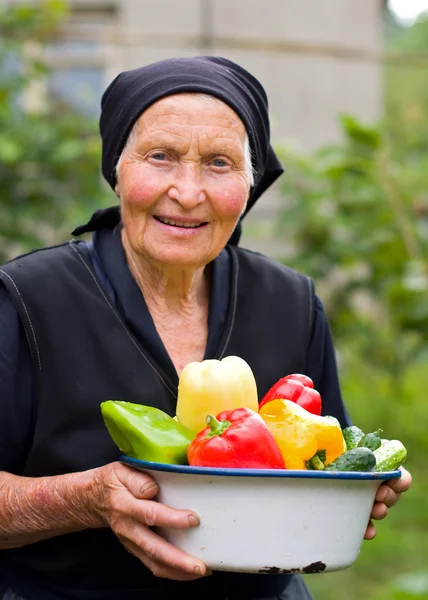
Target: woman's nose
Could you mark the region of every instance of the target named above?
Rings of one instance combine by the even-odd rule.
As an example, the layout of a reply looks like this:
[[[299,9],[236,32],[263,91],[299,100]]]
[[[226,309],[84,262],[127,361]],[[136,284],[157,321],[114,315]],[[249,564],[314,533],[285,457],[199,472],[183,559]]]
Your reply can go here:
[[[173,200],[177,201],[183,208],[190,209],[202,203],[206,200],[206,195],[201,183],[200,173],[198,173],[196,168],[192,168],[190,165],[183,168],[181,173],[177,174],[168,190],[168,197]]]

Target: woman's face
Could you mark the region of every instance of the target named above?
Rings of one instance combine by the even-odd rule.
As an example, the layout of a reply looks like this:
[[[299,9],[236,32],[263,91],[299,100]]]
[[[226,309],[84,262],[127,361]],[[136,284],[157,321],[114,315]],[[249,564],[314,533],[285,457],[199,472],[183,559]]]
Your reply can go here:
[[[250,188],[248,173],[245,169],[245,127],[234,111],[224,103],[190,94],[179,94],[159,100],[145,111],[138,120],[137,134],[126,147],[119,165],[116,191],[120,198],[122,218],[128,240],[135,253],[153,262],[186,267],[200,267],[215,258],[226,244],[246,205]]]

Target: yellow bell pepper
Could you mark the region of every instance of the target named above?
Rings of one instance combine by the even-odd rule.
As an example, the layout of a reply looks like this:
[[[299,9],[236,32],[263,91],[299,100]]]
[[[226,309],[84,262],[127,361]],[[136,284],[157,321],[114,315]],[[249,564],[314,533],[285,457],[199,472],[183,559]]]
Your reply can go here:
[[[273,435],[284,458],[287,469],[307,469],[306,462],[311,460],[318,452],[325,451],[326,456],[325,465],[329,464],[345,451],[346,447],[339,421],[332,417],[324,417],[312,414],[294,402],[287,400],[277,399],[264,404],[260,410],[260,415]]]
[[[176,416],[179,423],[197,433],[203,430],[206,426],[206,417],[210,414],[216,415],[224,411],[239,408],[248,408],[258,413],[258,398],[256,382],[252,371],[247,362],[236,356],[229,356],[221,360],[208,359],[201,362],[191,362],[182,370],[179,380]]]

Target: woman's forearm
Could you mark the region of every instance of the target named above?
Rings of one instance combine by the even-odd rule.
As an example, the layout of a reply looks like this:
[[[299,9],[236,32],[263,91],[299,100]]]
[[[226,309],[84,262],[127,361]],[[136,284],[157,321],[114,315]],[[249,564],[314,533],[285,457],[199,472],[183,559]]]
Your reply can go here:
[[[59,535],[78,531],[88,528],[98,528],[108,525],[95,509],[98,484],[97,477],[97,469],[89,471],[49,477],[32,478],[16,476],[5,472],[0,472],[0,549],[19,547]]]

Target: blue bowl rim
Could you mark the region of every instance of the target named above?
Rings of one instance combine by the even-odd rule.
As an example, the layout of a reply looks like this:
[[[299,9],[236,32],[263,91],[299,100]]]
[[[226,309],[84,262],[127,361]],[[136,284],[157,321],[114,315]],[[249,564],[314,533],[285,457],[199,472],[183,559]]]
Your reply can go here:
[[[397,470],[386,472],[342,472],[324,471],[273,469],[243,469],[208,467],[197,467],[186,465],[176,465],[146,461],[130,457],[124,454],[120,454],[120,461],[129,466],[139,469],[196,475],[243,477],[293,478],[316,479],[370,480],[383,480],[396,479],[401,477],[401,471]]]

